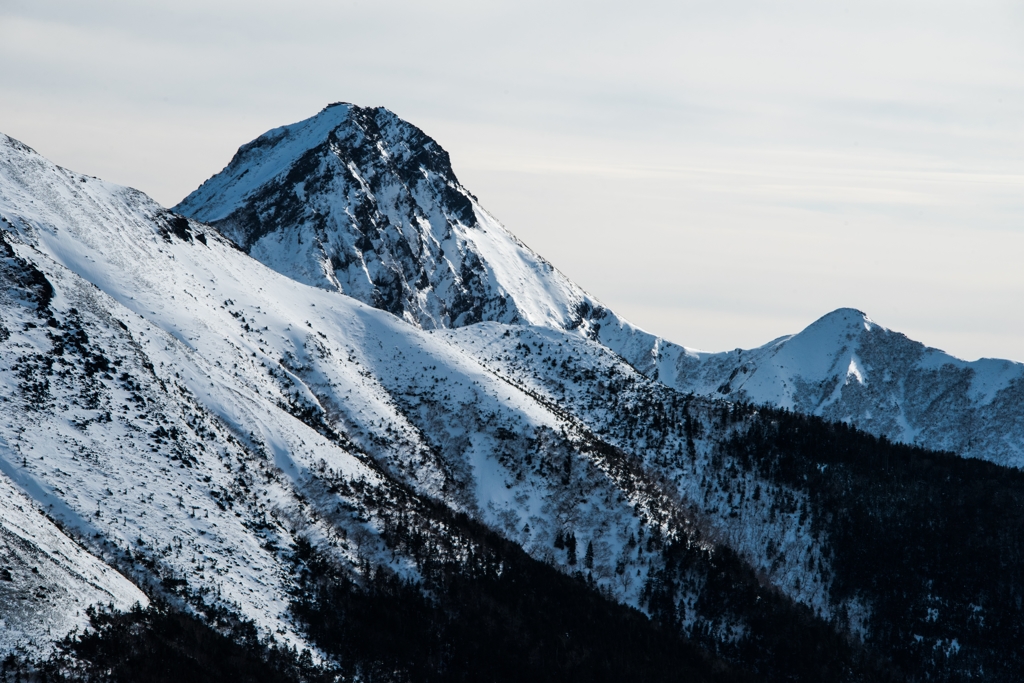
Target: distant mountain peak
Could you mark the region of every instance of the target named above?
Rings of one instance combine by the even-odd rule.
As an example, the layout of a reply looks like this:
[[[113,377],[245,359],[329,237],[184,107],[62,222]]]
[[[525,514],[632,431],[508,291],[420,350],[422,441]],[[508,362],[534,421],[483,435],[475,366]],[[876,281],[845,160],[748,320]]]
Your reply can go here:
[[[858,309],[850,307],[840,307],[820,317],[816,322],[829,321],[859,322],[864,321],[871,323],[873,322],[866,313]]]
[[[834,310],[820,317],[805,329],[801,334],[815,333],[820,331],[837,332],[841,331],[854,332],[868,331],[876,327],[881,327],[876,323],[864,312],[855,308],[843,307]]]
[[[984,359],[970,363],[913,340],[872,320],[865,312],[852,308],[839,308],[823,316],[796,334],[784,336],[755,349],[679,358],[672,386],[700,394],[725,396],[733,400],[777,406],[856,425],[860,429],[892,439],[1018,467],[1024,466],[1024,451],[1019,440],[1004,438],[1007,431],[1021,433],[1020,398],[1024,385],[1024,364]]]

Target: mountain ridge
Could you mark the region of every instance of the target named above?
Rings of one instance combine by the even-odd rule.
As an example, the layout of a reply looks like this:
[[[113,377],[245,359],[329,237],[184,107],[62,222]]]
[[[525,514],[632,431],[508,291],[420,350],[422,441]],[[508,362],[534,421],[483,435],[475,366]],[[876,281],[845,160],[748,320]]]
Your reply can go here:
[[[19,482],[35,482],[35,504],[75,530],[76,519],[89,522],[75,537],[96,556],[145,590],[192,611],[231,610],[291,646],[314,648],[289,606],[296,579],[288,548],[312,542],[358,584],[383,571],[406,581],[424,580],[427,570],[400,532],[436,500],[514,541],[535,559],[569,574],[583,562],[591,566],[595,588],[624,605],[640,606],[644,579],[661,545],[626,552],[630,537],[698,538],[672,494],[620,450],[602,445],[586,426],[508,377],[496,375],[453,343],[347,297],[303,285],[272,272],[199,223],[181,224],[141,193],[85,178],[48,163],[26,148],[5,147],[0,158],[1,208],[14,264],[30,273],[29,286],[46,283],[43,293],[4,302],[4,355],[15,360],[0,376],[8,422],[0,425],[1,455]],[[415,526],[441,557],[460,566],[471,543],[450,523],[425,516]],[[608,377],[632,383],[647,381],[603,347],[572,336]],[[523,343],[507,329],[502,342],[537,360],[545,342]],[[706,542],[688,551],[706,572]],[[45,652],[45,636],[34,645]]]
[[[997,680],[1015,681],[1024,668],[1017,644],[1023,626],[1015,606],[1024,594],[1023,566],[1009,554],[1023,542],[1024,479],[1014,470],[878,440],[841,423],[671,389],[580,330],[486,320],[452,329],[423,328],[337,291],[301,283],[258,262],[210,226],[169,212],[142,194],[58,168],[27,148],[0,141],[0,203],[5,253],[0,378],[2,475],[31,495],[37,513],[54,517],[93,556],[148,595],[216,627],[221,614],[248,621],[257,633],[319,659],[377,666],[376,653],[349,651],[315,627],[352,605],[422,609],[424,594],[489,626],[514,621],[475,609],[517,596],[575,592],[586,605],[613,603],[633,611],[599,608],[618,624],[656,624],[705,654],[682,662],[699,668],[715,661],[764,680],[901,680],[926,671],[966,682],[983,670]],[[10,582],[37,610],[36,588],[19,569]],[[438,646],[480,648],[483,629]],[[63,634],[32,634],[41,653]],[[521,582],[505,587],[499,570],[508,564]],[[579,602],[557,613],[570,630]],[[566,634],[573,651],[587,655],[586,645]]]
[[[499,224],[459,182],[442,147],[422,131],[385,109],[336,104],[301,122],[273,130],[242,146],[229,165],[175,207],[176,211],[213,224],[267,266],[307,284],[340,291],[426,329],[455,328],[483,321],[542,326],[573,332],[603,344],[641,372],[679,391],[784,407],[851,424],[885,438],[1024,468],[1024,364],[985,359],[969,363],[906,339],[875,323],[857,309],[836,309],[798,333],[746,351],[708,353],[675,344],[632,325],[568,279]],[[871,359],[871,368],[860,367],[861,356]],[[843,355],[845,367],[833,367]]]
[[[700,355],[699,363],[684,357],[676,366],[676,385],[703,395],[718,395],[752,403],[773,405],[852,424],[865,431],[899,441],[984,459],[1019,468],[1024,466],[1024,421],[1020,407],[1024,391],[1024,364],[994,358],[967,362],[881,326],[858,309],[838,309],[817,320],[798,334],[781,337],[755,349]]]

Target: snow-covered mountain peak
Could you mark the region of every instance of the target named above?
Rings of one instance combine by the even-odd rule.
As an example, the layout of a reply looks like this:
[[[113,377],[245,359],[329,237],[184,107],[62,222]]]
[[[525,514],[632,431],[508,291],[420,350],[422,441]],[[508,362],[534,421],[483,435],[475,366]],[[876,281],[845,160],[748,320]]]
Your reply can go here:
[[[873,321],[868,315],[859,310],[851,308],[839,308],[820,317],[797,334],[785,335],[765,345],[765,347],[776,347],[787,346],[791,352],[796,353],[798,348],[805,353],[820,351],[831,352],[844,346],[868,333],[878,330],[888,332],[886,328]]]
[[[384,108],[365,108],[346,103],[333,103],[312,117],[297,123],[273,129],[241,147],[225,169],[205,183],[180,203],[178,210],[208,223],[225,220],[249,201],[258,201],[260,191],[266,191],[268,184],[286,186],[302,201],[308,189],[314,193],[336,173],[349,174],[357,180],[370,181],[366,176],[395,175],[411,189],[424,180],[460,189],[446,152],[420,130]],[[469,225],[475,222],[467,197],[457,190],[444,198],[460,219]],[[259,238],[258,234],[241,231],[233,235],[244,246]],[[366,168],[377,163],[384,167]]]
[[[780,338],[750,353],[759,354],[771,349],[772,364],[788,377],[803,376],[823,377],[833,372],[836,363],[845,363],[849,368],[857,365],[853,350],[865,336],[875,332],[889,333],[887,329],[875,323],[864,312],[850,308],[840,308],[823,316],[797,334]]]
[[[826,314],[821,317],[806,328],[803,333],[822,332],[833,335],[838,332],[845,330],[849,333],[864,331],[869,331],[878,325],[864,312],[853,308],[843,307]]]
[[[241,148],[229,165],[174,208],[177,212],[214,225],[262,263],[300,282],[347,294],[425,329],[455,327],[484,320],[551,325],[564,328],[580,325],[578,310],[586,295],[509,233],[483,209],[455,177],[448,155],[435,140],[386,109],[337,104],[302,122],[272,130]]]
[[[1020,473],[902,449],[811,418],[731,403],[735,399],[781,404],[922,444],[955,443],[963,454],[1019,463],[1024,399],[1019,364],[991,360],[968,365],[875,324],[861,312],[840,308],[797,334],[749,351],[702,354],[654,338],[601,307],[500,227],[471,200],[473,225],[447,214],[432,146],[410,144],[409,129],[387,112],[339,105],[244,150],[208,203],[241,198],[225,221],[256,214],[261,230],[288,209],[317,211],[323,222],[280,222],[255,243],[284,271],[288,255],[327,255],[338,243],[360,249],[365,282],[385,293],[387,263],[397,268],[402,320],[338,292],[322,269],[315,288],[258,263],[205,225],[165,210],[140,192],[72,173],[5,137],[0,145],[0,446],[0,657],[23,643],[40,651],[85,622],[83,608],[100,602],[122,610],[156,596],[221,626],[221,614],[245,619],[286,648],[322,648],[313,654],[354,661],[332,638],[349,639],[361,622],[339,629],[319,616],[356,614],[344,596],[358,593],[406,620],[394,601],[377,601],[373,586],[405,585],[415,606],[427,593],[471,641],[517,642],[448,610],[446,585],[485,607],[484,624],[506,622],[504,614],[571,616],[546,639],[563,652],[590,618],[577,609],[523,608],[517,598],[544,586],[575,585],[641,609],[706,649],[779,681],[764,661],[788,666],[811,652],[845,667],[831,644],[855,637],[885,656],[930,633],[912,660],[978,671],[1017,655],[1013,600],[1024,580],[1005,560],[1024,490]],[[989,496],[994,524],[963,525]],[[543,563],[579,577],[577,584],[557,584]],[[476,598],[464,590],[480,578],[497,588]],[[300,186],[288,185],[305,161],[316,162]],[[422,269],[426,282],[403,280],[409,262]],[[670,390],[666,385],[727,398],[719,402]],[[818,666],[805,680],[855,680],[847,675],[821,676]],[[918,556],[885,553],[910,542]],[[451,292],[473,304],[460,310]]]
[[[774,405],[847,423],[894,440],[926,446],[1019,467],[1024,465],[1024,447],[1020,438],[1008,435],[1024,435],[1024,418],[1019,407],[1024,391],[1024,364],[990,359],[968,362],[911,339],[876,322],[858,309],[842,308],[825,315],[795,335],[784,336],[755,349],[680,357],[675,368],[674,387],[707,395],[716,394],[754,403]]]
[[[386,109],[337,104],[304,121],[273,130],[242,147],[228,166],[174,208],[176,212],[213,225],[263,264],[302,283],[343,293],[425,329],[456,328],[484,321],[542,326],[572,332],[602,343],[640,371],[671,385],[677,356],[697,353],[672,344],[632,325],[602,305],[505,229],[456,178],[447,153],[422,131]]]
[[[326,106],[318,115],[297,123],[272,129],[250,142],[240,147],[230,162],[221,173],[207,181],[181,203],[182,207],[194,207],[207,222],[222,219],[238,208],[248,195],[279,174],[287,173],[300,157],[313,148],[326,142],[330,133],[348,118],[350,107],[344,104]],[[215,196],[219,201],[211,207],[210,202]]]
[[[1,132],[0,133],[0,148],[17,150],[34,154],[38,154],[35,151],[23,143]]]
[[[146,592],[229,608],[292,646],[309,644],[288,607],[296,576],[290,549],[300,541],[315,543],[355,577],[372,564],[416,579],[416,559],[387,539],[391,529],[426,528],[407,516],[440,503],[497,531],[537,559],[569,570],[579,566],[575,547],[597,583],[624,602],[640,607],[653,553],[666,540],[697,532],[665,475],[644,469],[644,452],[607,443],[595,435],[620,413],[605,395],[612,382],[622,391],[614,401],[662,401],[665,388],[637,373],[606,348],[569,331],[489,323],[443,333],[427,332],[336,292],[308,286],[270,270],[200,224],[166,211],[138,191],[82,178],[22,149],[0,167],[0,279],[0,352],[0,401],[7,407],[0,428],[0,520],[11,519],[9,490],[20,486],[36,507],[21,527],[49,530],[42,508],[79,535],[98,558],[120,568]],[[146,596],[97,562],[98,569],[73,586],[80,600],[127,607]],[[700,434],[686,441],[681,425],[707,421],[699,402],[672,395],[672,461],[685,451],[704,458]],[[791,586],[789,564],[768,564],[760,547],[743,549],[795,599],[824,607],[825,583],[813,577]],[[32,569],[64,541],[53,531],[31,565],[3,559],[19,552],[0,529],[0,570],[7,569],[20,595],[37,588]],[[79,623],[76,604],[64,601],[55,640]],[[806,528],[780,532],[805,539],[810,552],[790,554],[798,564],[822,552]],[[733,518],[719,520],[708,512],[707,528],[739,536]],[[16,624],[18,638],[36,637],[28,612]],[[720,485],[705,477],[708,486],[692,495],[722,497]],[[0,619],[10,619],[0,592]]]

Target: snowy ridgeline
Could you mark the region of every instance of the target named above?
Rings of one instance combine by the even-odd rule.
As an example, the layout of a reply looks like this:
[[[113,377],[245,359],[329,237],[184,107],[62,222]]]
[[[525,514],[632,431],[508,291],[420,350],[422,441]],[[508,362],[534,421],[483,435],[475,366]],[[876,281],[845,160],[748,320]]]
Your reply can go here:
[[[3,305],[3,354],[12,361],[0,371],[5,418],[0,427],[4,476],[35,498],[35,505],[65,526],[95,554],[147,591],[230,606],[287,642],[308,644],[287,610],[293,570],[288,551],[297,538],[313,539],[356,574],[371,563],[415,579],[416,563],[390,546],[384,530],[407,489],[471,515],[523,546],[531,555],[569,571],[586,571],[607,594],[636,606],[664,543],[690,538],[706,553],[718,542],[734,543],[784,591],[827,614],[827,580],[796,569],[822,553],[819,543],[796,517],[765,522],[772,489],[737,516],[727,481],[705,468],[712,441],[699,440],[696,458],[682,452],[678,433],[660,451],[669,461],[621,441],[613,454],[594,445],[615,418],[597,398],[605,385],[590,378],[611,374],[657,400],[680,400],[599,345],[572,333],[484,323],[449,334],[430,333],[342,295],[299,283],[259,264],[205,226],[176,217],[134,191],[59,169],[9,139],[3,147],[2,205],[10,287]],[[64,624],[80,626],[80,602],[146,602],[143,595],[108,568],[121,584],[97,584],[75,601],[51,599]],[[542,353],[524,350],[545,340],[570,354],[579,373],[567,395],[551,398],[537,382],[565,381]],[[518,360],[508,366],[476,353],[484,338],[490,353]],[[652,459],[650,467],[622,469],[621,459]],[[56,638],[68,630],[54,626],[48,634]]]
[[[797,334],[752,350],[715,353],[697,352],[648,334],[611,312],[505,230],[458,181],[442,148],[422,131],[386,110],[337,104],[304,121],[272,130],[241,148],[228,166],[175,207],[175,211],[214,225],[267,266],[300,282],[344,293],[426,329],[459,327],[482,321],[537,325],[574,332],[605,345],[641,372],[679,391],[784,407],[852,424],[875,435],[1016,467],[1024,465],[1024,364],[995,360],[965,362],[879,326],[857,310],[839,309]]]
[[[676,379],[671,384],[683,390],[747,402],[772,405],[851,424],[867,432],[898,441],[1019,468],[1024,467],[1024,364],[991,358],[967,362],[907,338],[872,321],[863,312],[841,308],[821,318],[798,334],[781,338],[756,349],[678,357],[671,369]]]

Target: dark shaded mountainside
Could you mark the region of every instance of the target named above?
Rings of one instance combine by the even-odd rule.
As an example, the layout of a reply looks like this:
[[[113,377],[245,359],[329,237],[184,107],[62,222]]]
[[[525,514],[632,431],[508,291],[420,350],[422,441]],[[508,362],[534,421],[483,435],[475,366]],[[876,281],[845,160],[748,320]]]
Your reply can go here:
[[[679,391],[626,361],[585,321],[576,326],[531,319],[512,289],[502,289],[520,317],[432,325],[365,305],[332,287],[267,268],[212,227],[167,211],[138,192],[58,168],[15,140],[0,137],[0,278],[0,406],[0,646],[7,680],[332,680],[1018,681],[1024,672],[1020,648],[1024,586],[1024,473],[987,462],[893,442],[820,417]],[[358,173],[378,203],[390,195],[364,168]],[[430,216],[412,212],[399,227],[405,236]],[[278,147],[262,143],[247,152],[268,160]],[[482,241],[457,215],[450,229]],[[444,254],[463,253],[468,243],[451,237]],[[236,175],[263,186],[258,165]],[[330,199],[343,208],[350,199],[351,187]],[[506,266],[481,258],[483,275]],[[400,153],[373,145],[386,160]]]

